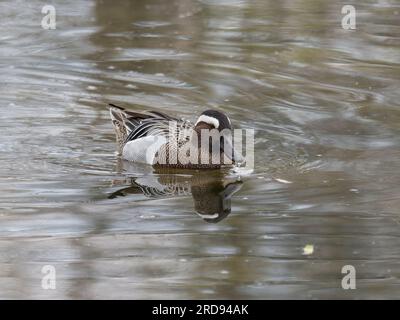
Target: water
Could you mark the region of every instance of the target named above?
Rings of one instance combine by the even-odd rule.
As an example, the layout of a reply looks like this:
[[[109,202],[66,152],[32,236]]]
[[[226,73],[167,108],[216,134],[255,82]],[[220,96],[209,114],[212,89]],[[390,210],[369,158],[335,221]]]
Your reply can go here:
[[[218,0],[82,1],[57,2],[57,30],[43,30],[41,26],[43,1],[1,1],[0,6],[0,84],[0,298],[121,298],[125,299],[182,298],[397,298],[400,291],[400,174],[400,92],[400,4],[395,0],[365,1],[357,5],[357,31],[348,31],[341,28],[343,1],[274,1]],[[130,166],[117,159],[112,128],[106,106],[109,101],[135,110],[154,109],[192,119],[207,108],[217,108],[229,114],[235,127],[256,129],[255,172],[239,177],[230,173],[155,172],[146,166]],[[357,290],[343,290],[341,269],[345,264],[356,267]],[[42,290],[42,268],[45,264],[56,267],[56,290]],[[219,212],[218,216],[208,216],[213,211]]]

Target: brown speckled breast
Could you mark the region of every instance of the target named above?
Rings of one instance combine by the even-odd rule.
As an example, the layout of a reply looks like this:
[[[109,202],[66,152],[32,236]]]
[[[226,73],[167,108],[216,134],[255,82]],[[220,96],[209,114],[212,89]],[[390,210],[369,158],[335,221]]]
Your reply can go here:
[[[220,164],[213,164],[211,154],[206,151],[208,154],[208,163],[200,163],[200,150],[198,155],[189,156],[189,163],[182,163],[179,158],[179,154],[178,151],[183,152],[182,150],[190,148],[185,144],[191,143],[188,141],[183,144],[173,144],[167,143],[160,148],[156,155],[154,159],[153,166],[157,168],[162,168],[167,167],[174,168],[197,169],[217,169],[221,168],[221,163],[223,163],[223,154],[220,155]]]

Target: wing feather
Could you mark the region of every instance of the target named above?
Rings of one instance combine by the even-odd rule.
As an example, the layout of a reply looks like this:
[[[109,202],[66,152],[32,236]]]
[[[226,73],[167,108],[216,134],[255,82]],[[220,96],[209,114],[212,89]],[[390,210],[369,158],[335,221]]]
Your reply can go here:
[[[189,138],[188,134],[189,130],[193,128],[193,123],[189,121],[170,116],[158,111],[148,111],[140,112],[130,111],[116,105],[110,103],[110,114],[116,133],[120,154],[126,144],[139,139],[150,136],[155,137],[164,137],[167,142],[170,138],[179,143],[186,142]],[[174,126],[170,126],[171,122],[172,121],[176,123]]]

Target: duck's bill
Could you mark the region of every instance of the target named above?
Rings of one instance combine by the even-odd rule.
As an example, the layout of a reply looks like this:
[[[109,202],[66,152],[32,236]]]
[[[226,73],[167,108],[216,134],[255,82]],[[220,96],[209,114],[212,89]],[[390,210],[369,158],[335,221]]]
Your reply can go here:
[[[245,159],[240,152],[236,151],[234,147],[231,139],[227,139],[226,137],[224,142],[221,146],[221,148],[224,154],[228,161],[227,160],[225,164],[239,164],[241,165],[245,163]]]

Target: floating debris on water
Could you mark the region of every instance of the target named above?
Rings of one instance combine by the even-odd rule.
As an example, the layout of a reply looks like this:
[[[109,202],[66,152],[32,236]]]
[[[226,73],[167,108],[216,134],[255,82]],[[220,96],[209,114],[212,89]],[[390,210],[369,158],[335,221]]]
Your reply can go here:
[[[314,250],[314,245],[310,244],[307,244],[303,249],[303,253],[301,254],[305,255],[309,255],[313,254]]]

